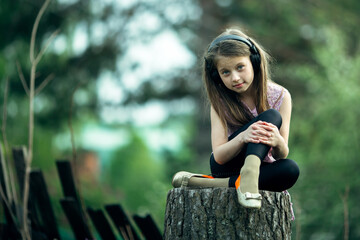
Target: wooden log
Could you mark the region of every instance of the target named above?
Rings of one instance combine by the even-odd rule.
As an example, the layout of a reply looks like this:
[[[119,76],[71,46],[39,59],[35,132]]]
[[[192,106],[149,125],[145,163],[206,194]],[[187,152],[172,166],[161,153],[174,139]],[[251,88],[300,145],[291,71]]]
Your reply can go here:
[[[148,214],[144,217],[138,215],[134,215],[133,218],[146,240],[162,240],[162,235],[151,215]]]
[[[57,160],[56,163],[58,173],[63,191],[65,197],[73,198],[73,199],[77,201],[80,206],[80,202],[76,188],[76,186],[71,165],[70,161],[66,160]]]
[[[76,239],[84,239],[83,237],[90,239],[91,234],[89,225],[87,217],[79,196],[76,186],[72,168],[70,160],[57,160],[56,165],[61,184],[65,198],[60,200],[61,205],[64,211],[76,237]]]
[[[60,199],[60,202],[63,210],[67,218],[74,233],[76,239],[79,240],[90,239],[94,239],[88,226],[86,220],[85,222],[83,214],[81,208],[75,199],[68,197],[66,198]]]
[[[95,210],[91,208],[90,209],[88,206],[87,211],[93,223],[101,238],[105,240],[116,240],[116,237],[111,228],[110,224],[105,216],[105,215],[102,210],[99,209]]]
[[[21,194],[21,198],[23,198],[24,185],[25,173],[25,164],[26,154],[26,150],[25,146],[19,146],[21,147],[16,147],[12,148],[14,163],[16,174],[19,186],[20,194]]]
[[[260,191],[263,197],[261,210],[248,209],[241,206],[238,202],[235,188],[175,188],[168,192],[165,216],[165,222],[164,239],[169,239],[173,240],[178,239],[244,239],[283,239],[281,240],[291,239],[291,221],[292,217],[290,197],[284,193],[279,193],[264,191]]]
[[[104,206],[107,212],[123,239],[129,239],[140,240],[140,239],[137,233],[129,220],[128,216],[127,215],[120,204],[109,204]]]
[[[31,194],[36,203],[36,207],[41,217],[42,226],[41,229],[46,235],[48,239],[60,239],[60,235],[58,231],[55,215],[52,207],[50,198],[45,181],[42,171],[38,169],[33,169],[30,174],[30,182],[31,180],[30,186]]]
[[[25,178],[26,166],[27,150],[25,146],[17,146],[19,147],[14,147],[12,148],[14,164],[18,182],[20,192],[20,196],[22,200],[24,196]],[[30,226],[31,224],[31,229],[32,233],[36,233],[41,231],[41,221],[37,211],[36,212],[36,208],[31,190],[29,190],[28,205],[28,215],[27,215]],[[22,206],[23,208],[22,204],[21,206],[14,206],[20,209],[17,211],[23,211]],[[29,177],[29,181],[30,187],[31,189],[31,174]]]

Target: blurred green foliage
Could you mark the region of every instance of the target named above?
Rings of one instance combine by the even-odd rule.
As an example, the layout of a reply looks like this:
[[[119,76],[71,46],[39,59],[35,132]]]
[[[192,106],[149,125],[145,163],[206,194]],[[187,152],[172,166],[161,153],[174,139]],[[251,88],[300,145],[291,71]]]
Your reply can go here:
[[[293,189],[295,198],[302,210],[299,221],[304,222],[303,232],[317,233],[316,237],[327,236],[338,240],[343,234],[341,227],[344,223],[343,215],[344,211],[341,199],[348,186],[350,190],[349,204],[350,214],[350,231],[354,236],[358,236],[357,224],[360,214],[360,210],[357,206],[357,200],[360,195],[360,179],[357,175],[358,167],[360,166],[358,154],[360,149],[359,140],[359,133],[357,126],[360,112],[357,103],[359,99],[360,89],[359,81],[360,75],[360,59],[359,50],[353,51],[347,47],[348,40],[337,28],[329,27],[323,30],[327,41],[314,47],[314,59],[317,65],[309,65],[293,66],[292,71],[299,81],[306,86],[308,94],[301,105],[294,101],[294,112],[291,143],[292,157],[299,160],[302,170],[299,182]]]
[[[161,159],[156,159],[140,137],[135,133],[133,133],[128,144],[118,149],[112,153],[110,163],[105,167],[102,180],[114,191],[118,192],[117,197],[113,197],[113,201],[122,201],[127,208],[140,213],[145,214],[149,206],[151,206],[151,211],[156,216],[161,216],[164,212],[164,207],[166,200],[167,191],[170,186],[169,183],[165,177],[164,165]]]
[[[341,197],[349,186],[349,239],[359,239],[360,208],[357,203],[360,198],[360,178],[357,173],[360,167],[358,122],[360,111],[358,105],[360,94],[360,49],[359,44],[360,32],[355,31],[360,20],[360,2],[355,0],[283,1],[272,0],[260,1],[205,0],[191,1],[136,1],[119,9],[117,2],[101,3],[94,1],[79,0],[75,1],[53,1],[40,24],[37,45],[38,49],[53,30],[60,28],[66,46],[64,51],[49,50],[39,65],[37,85],[50,73],[55,73],[56,78],[36,97],[34,161],[33,166],[44,171],[63,239],[72,239],[69,227],[58,201],[63,196],[55,168],[55,159],[72,158],[68,121],[72,92],[80,84],[76,92],[72,116],[78,159],[74,163],[81,168],[88,153],[93,154],[98,164],[92,177],[86,174],[79,174],[78,187],[85,205],[100,209],[106,203],[122,203],[129,214],[144,214],[150,212],[162,230],[167,192],[170,188],[171,176],[179,170],[209,173],[208,159],[211,151],[209,113],[202,94],[200,61],[202,54],[208,43],[226,27],[236,25],[245,29],[265,46],[276,60],[273,70],[274,80],[287,88],[293,96],[293,110],[290,137],[290,157],[299,163],[301,174],[298,182],[291,190],[296,216],[293,226],[294,239],[341,239],[344,232],[344,211]],[[2,90],[7,77],[10,81],[6,133],[11,146],[25,145],[27,141],[28,101],[18,77],[15,62],[19,61],[27,79],[29,70],[28,52],[31,27],[42,1],[36,0],[31,2],[3,1],[0,6],[0,26],[4,33],[0,39],[0,77]],[[127,49],[138,42],[145,43],[164,30],[172,30],[199,61],[187,69],[172,69],[171,73],[145,77],[141,86],[135,91],[126,89],[118,63],[125,55]],[[124,115],[129,114],[123,107],[141,106],[155,99],[161,102],[169,113],[168,118],[157,126],[148,126],[148,130],[163,129],[162,137],[170,142],[169,131],[181,139],[176,148],[163,146],[159,149],[152,149],[144,130],[130,120],[118,124],[104,122],[101,116],[102,109],[110,107],[110,112],[119,112]],[[120,134],[123,142],[112,149],[89,148],[82,136],[88,124],[98,124],[114,131],[122,129],[125,134]],[[97,93],[99,77],[108,70],[118,79],[124,95],[120,103],[103,103]],[[79,25],[84,26],[88,38],[83,51],[77,52],[72,47],[76,30]],[[159,22],[147,30],[144,25],[133,24],[147,14],[155,16]],[[93,38],[96,23],[106,27],[107,34],[100,40]],[[185,98],[191,103],[191,111],[176,113],[179,102]],[[136,62],[129,67],[134,71],[139,67]],[[0,91],[1,100],[4,93]]]

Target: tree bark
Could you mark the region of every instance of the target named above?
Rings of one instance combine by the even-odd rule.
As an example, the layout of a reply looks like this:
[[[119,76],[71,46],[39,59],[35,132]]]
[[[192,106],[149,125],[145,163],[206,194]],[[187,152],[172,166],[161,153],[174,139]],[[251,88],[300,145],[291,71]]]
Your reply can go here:
[[[164,239],[174,240],[177,239],[211,239],[215,240],[236,239],[271,239],[278,240],[291,239],[291,221],[292,217],[290,196],[284,193],[279,193],[264,191],[260,191],[263,197],[261,210],[248,209],[241,206],[238,202],[235,188],[175,188],[168,192],[165,216]]]

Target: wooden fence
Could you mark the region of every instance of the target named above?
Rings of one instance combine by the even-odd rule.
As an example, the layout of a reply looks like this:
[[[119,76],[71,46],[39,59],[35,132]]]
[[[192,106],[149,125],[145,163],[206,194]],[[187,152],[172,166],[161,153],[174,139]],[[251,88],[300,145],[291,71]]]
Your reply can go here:
[[[90,219],[100,238],[106,240],[120,239],[129,240],[139,240],[143,239],[152,240],[158,240],[162,239],[162,234],[150,214],[144,217],[135,215],[130,219],[119,203],[104,206],[105,212],[101,209],[94,209],[90,207],[85,208],[81,203],[75,184],[73,172],[70,161],[66,160],[57,160],[56,165],[64,196],[60,201],[61,206],[70,225],[75,239],[81,240],[90,239],[95,239],[88,219]],[[31,228],[32,239],[40,240],[55,239],[61,239],[53,208],[51,204],[50,198],[42,171],[39,169],[32,169],[30,175],[30,195],[28,205],[29,212],[28,217]],[[0,239],[21,239],[21,235],[12,218],[10,212],[21,211],[21,206],[17,206],[12,202],[8,205],[4,204],[3,200],[0,195],[1,202],[4,209],[5,223],[0,223]],[[25,160],[25,148],[13,148],[13,157],[16,174],[20,192],[22,193],[24,188]],[[0,183],[6,198],[7,191],[4,177],[6,169],[3,165],[4,159],[0,159]],[[133,223],[138,227],[136,229]]]

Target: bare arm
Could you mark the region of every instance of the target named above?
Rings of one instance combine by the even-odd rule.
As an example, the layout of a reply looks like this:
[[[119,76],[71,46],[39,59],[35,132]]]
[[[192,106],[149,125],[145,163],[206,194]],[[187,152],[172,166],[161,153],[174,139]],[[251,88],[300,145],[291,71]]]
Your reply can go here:
[[[237,138],[234,138],[230,141],[228,141],[227,130],[223,125],[218,115],[215,110],[211,106],[211,136],[212,146],[214,157],[217,163],[224,164],[234,157],[240,152],[244,145],[244,142]]]

